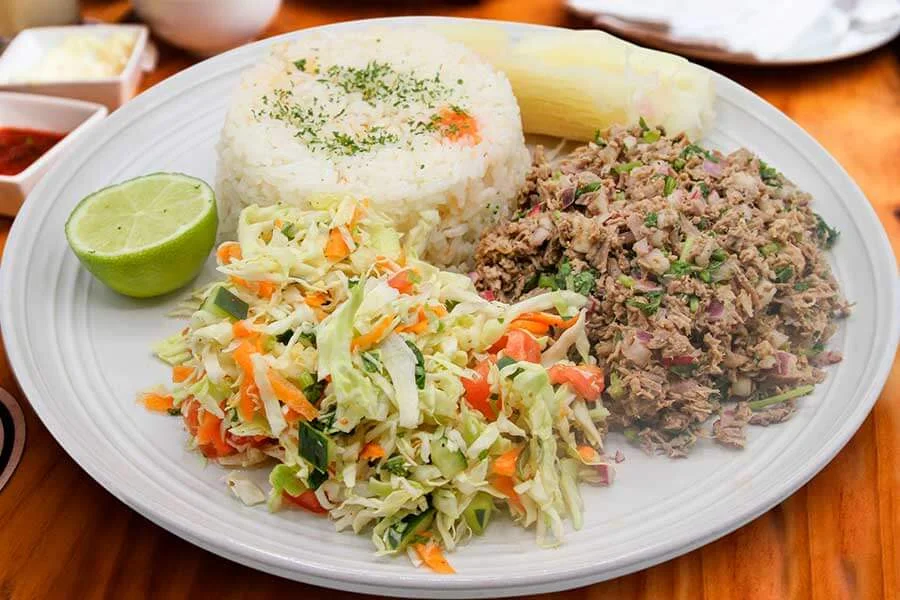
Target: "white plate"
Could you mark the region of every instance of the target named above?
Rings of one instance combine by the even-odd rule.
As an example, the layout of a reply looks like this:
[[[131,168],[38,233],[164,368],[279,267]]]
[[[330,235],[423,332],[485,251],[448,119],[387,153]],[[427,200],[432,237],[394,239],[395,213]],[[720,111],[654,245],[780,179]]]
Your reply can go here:
[[[866,53],[888,43],[900,34],[900,18],[889,19],[878,25],[862,25],[851,22],[848,30],[846,16],[836,7],[825,13],[787,49],[774,57],[761,59],[750,54],[733,52],[716,46],[701,44],[669,35],[665,29],[658,26],[627,21],[602,13],[602,3],[594,0],[567,0],[566,5],[580,16],[593,22],[597,27],[640,44],[681,55],[689,58],[741,65],[784,66],[808,65],[837,61]]]
[[[412,568],[405,558],[374,558],[368,537],[335,533],[329,521],[297,511],[268,514],[264,508],[246,508],[233,498],[222,481],[225,471],[214,466],[204,468],[199,458],[184,451],[185,434],[178,419],[150,414],[134,401],[137,391],[166,380],[170,371],[150,357],[149,344],[180,328],[180,322],[164,318],[177,297],[138,302],[117,296],[92,279],[67,248],[62,228],[69,212],[81,197],[103,186],[152,171],[175,170],[213,180],[215,148],[226,104],[240,72],[263,56],[269,41],[240,48],[194,67],[143,93],[92,132],[69,161],[47,176],[30,197],[11,230],[0,275],[0,317],[12,366],[33,407],[58,441],[89,474],[124,502],[160,525],[205,548],[246,565],[294,579],[347,590],[420,597],[481,597],[544,592],[580,586],[640,569],[688,551],[729,532],[781,501],[819,471],[847,441],[868,413],[885,380],[896,342],[895,263],[883,229],[859,188],[823,148],[780,112],[739,85],[716,75],[718,121],[707,143],[728,150],[747,145],[816,196],[816,209],[843,232],[833,255],[835,273],[857,308],[833,343],[847,355],[813,396],[803,399],[796,417],[782,426],[753,429],[748,449],[738,453],[703,443],[688,461],[646,457],[613,435],[610,448],[625,447],[627,456],[611,488],[585,487],[586,523],[582,531],[569,533],[562,548],[538,550],[532,535],[501,521],[450,558],[459,574],[445,577]],[[435,23],[433,18],[381,19],[380,25]],[[533,25],[505,24],[513,36],[541,29]],[[344,29],[372,24],[357,22],[331,26]]]

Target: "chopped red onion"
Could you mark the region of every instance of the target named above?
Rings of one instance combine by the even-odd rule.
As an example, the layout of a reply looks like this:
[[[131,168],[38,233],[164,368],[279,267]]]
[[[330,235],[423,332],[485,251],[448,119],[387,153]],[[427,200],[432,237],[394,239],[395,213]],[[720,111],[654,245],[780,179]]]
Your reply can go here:
[[[615,454],[614,459],[616,463],[620,463],[624,462],[625,458],[624,454],[621,450],[617,449]]]
[[[702,167],[705,172],[710,175],[717,177],[722,174],[722,168],[721,164],[713,162],[709,160],[704,160]]]
[[[594,466],[595,469],[599,477],[599,484],[608,486],[612,484],[615,478],[615,471],[613,467],[605,462]]]
[[[492,301],[493,301],[497,298],[492,290],[486,290],[482,292],[481,291],[481,295],[485,300]]]
[[[709,321],[713,322],[721,320],[724,314],[724,304],[717,300],[711,300],[707,307],[707,316]]]
[[[796,376],[796,369],[797,357],[790,353],[780,351],[775,354],[776,363],[775,367],[777,375],[782,378],[790,378]]]
[[[644,343],[649,343],[654,337],[648,332],[642,330],[638,330],[635,335],[638,340]]]

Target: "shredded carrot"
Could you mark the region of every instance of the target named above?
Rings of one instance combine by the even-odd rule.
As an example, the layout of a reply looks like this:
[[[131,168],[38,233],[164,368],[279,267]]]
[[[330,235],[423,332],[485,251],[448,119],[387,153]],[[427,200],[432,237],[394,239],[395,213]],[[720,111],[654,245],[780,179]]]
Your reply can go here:
[[[155,393],[147,393],[142,395],[141,400],[145,407],[149,410],[160,412],[166,412],[173,408],[173,397],[170,395],[163,395]]]
[[[244,320],[240,320],[233,323],[232,328],[232,332],[234,337],[241,338],[245,338],[254,335],[254,333],[248,326],[248,322]]]
[[[242,258],[242,251],[239,243],[235,242],[226,242],[220,245],[216,253],[219,263],[225,265]]]
[[[377,442],[371,441],[364,445],[359,455],[360,459],[370,460],[384,457],[386,454],[385,450]]]
[[[525,512],[524,506],[518,494],[514,488],[515,483],[512,477],[499,475],[496,475],[488,479],[492,486],[503,494],[508,498],[510,505],[522,512]]]
[[[402,270],[402,265],[394,261],[389,258],[382,256],[377,256],[375,261],[375,265],[386,270],[393,273]]]
[[[256,292],[259,297],[266,299],[270,299],[274,295],[277,285],[273,282],[264,280],[256,283]]]
[[[550,326],[546,323],[524,319],[520,317],[511,322],[509,326],[512,329],[518,329],[527,331],[537,335],[544,335],[548,333]]]
[[[250,339],[246,339],[235,349],[232,355],[235,361],[241,368],[244,373],[245,377],[253,381],[253,368],[251,355],[258,352],[258,349]]]
[[[306,398],[302,391],[279,373],[270,367],[267,371],[267,376],[275,396],[291,409],[298,413],[307,420],[315,419],[318,415],[318,411]]]
[[[173,366],[172,375],[172,382],[177,383],[183,382],[190,378],[194,373],[194,368],[181,365]]]
[[[478,129],[478,122],[473,116],[466,112],[452,107],[448,107],[441,110],[436,124],[442,136],[452,141],[456,141],[463,138],[469,138],[473,144],[478,144],[481,139]]]
[[[516,471],[516,463],[521,451],[521,447],[515,447],[506,452],[495,459],[490,470],[495,474],[501,476],[510,477],[514,476]]]
[[[409,269],[403,269],[389,278],[387,282],[389,286],[395,289],[402,294],[412,294],[414,291],[414,286],[412,277]]]
[[[394,319],[394,315],[385,315],[368,333],[355,337],[352,341],[351,346],[351,350],[365,350],[375,345],[382,339],[392,323]]]
[[[304,419],[302,415],[289,407],[288,406],[284,413],[284,417],[287,423],[293,425]]]
[[[429,307],[432,311],[434,313],[439,317],[444,317],[448,315],[448,312],[446,308],[443,304],[436,304]]]
[[[417,320],[412,324],[400,326],[396,328],[396,332],[409,332],[419,334],[427,330],[428,324],[428,320],[424,308],[420,306],[417,312]]]
[[[248,421],[252,420],[259,409],[259,401],[258,390],[252,380],[245,376],[240,387],[240,396],[238,408],[241,417],[244,421]]]
[[[595,459],[597,455],[596,451],[592,446],[582,445],[577,447],[577,451],[584,461],[589,462]]]
[[[308,306],[313,307],[319,307],[328,301],[328,295],[323,292],[314,292],[305,296],[305,301]]]
[[[329,233],[329,237],[325,249],[325,255],[328,259],[336,262],[344,259],[350,254],[350,250],[339,229],[334,227]]]
[[[454,574],[455,571],[444,556],[441,547],[432,540],[424,544],[420,543],[413,546],[417,553],[424,563],[435,572],[441,574]]]
[[[274,227],[278,229],[280,229],[283,227],[283,223],[281,219],[280,218],[276,218],[274,222]]]
[[[209,412],[204,412],[200,415],[199,424],[196,436],[198,446],[211,446],[214,451],[214,456],[224,456],[236,452],[226,441],[223,436],[221,427],[222,419]]]

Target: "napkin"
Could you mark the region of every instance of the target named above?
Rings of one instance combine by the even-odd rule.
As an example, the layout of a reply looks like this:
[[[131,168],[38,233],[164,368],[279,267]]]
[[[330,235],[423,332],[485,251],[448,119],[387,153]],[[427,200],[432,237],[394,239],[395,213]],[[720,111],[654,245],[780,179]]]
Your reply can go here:
[[[884,21],[900,17],[900,0],[794,0],[788,3],[781,0],[755,0],[751,2],[740,0],[570,0],[570,5],[578,11],[596,15],[599,21],[610,19],[663,31],[670,38],[680,43],[718,47],[733,53],[751,54],[760,59],[769,59],[782,54],[793,46],[808,30],[825,22],[829,22],[829,29],[840,34],[857,25],[872,26]]]

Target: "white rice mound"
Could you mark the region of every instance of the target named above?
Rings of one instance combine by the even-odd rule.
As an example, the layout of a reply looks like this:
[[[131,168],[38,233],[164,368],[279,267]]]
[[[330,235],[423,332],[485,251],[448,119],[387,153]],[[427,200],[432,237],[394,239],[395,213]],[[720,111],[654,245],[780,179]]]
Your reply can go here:
[[[227,114],[218,149],[217,191],[221,237],[233,236],[240,211],[249,204],[267,205],[280,202],[303,206],[310,196],[325,193],[352,194],[369,198],[373,205],[392,219],[401,232],[412,232],[423,258],[441,266],[467,268],[481,230],[508,214],[512,200],[523,183],[530,161],[523,134],[519,109],[508,80],[463,45],[449,41],[430,30],[402,29],[314,33],[274,47],[266,60],[245,72]],[[448,136],[445,122],[434,121],[435,115],[450,113],[474,116],[477,135]]]

